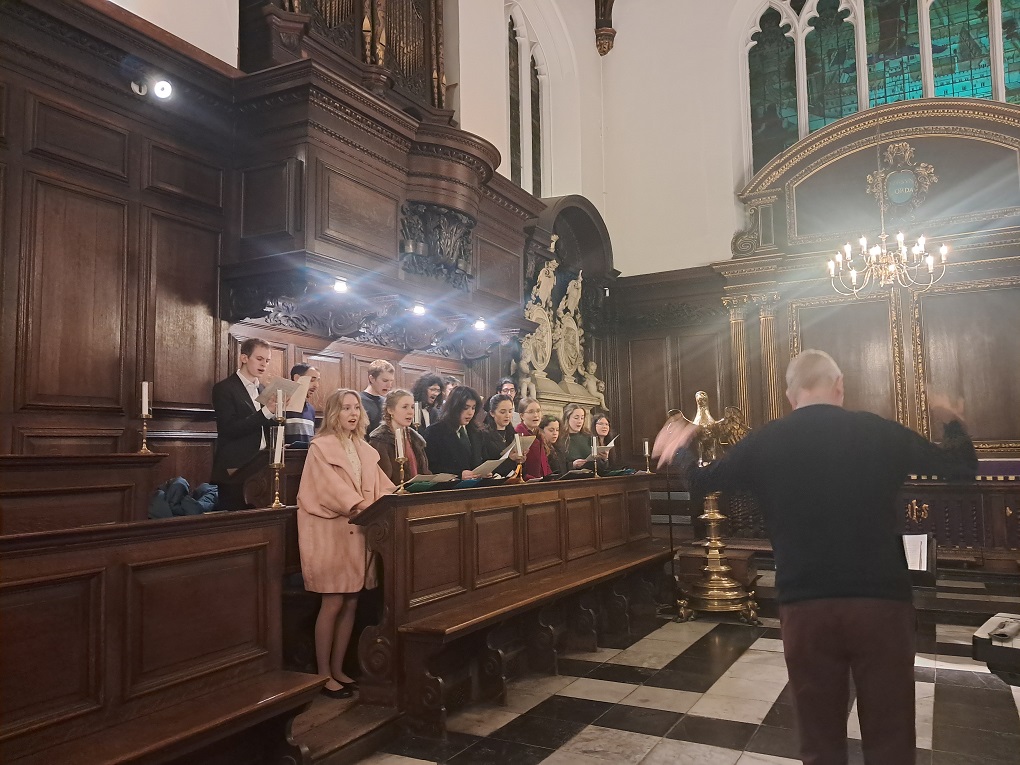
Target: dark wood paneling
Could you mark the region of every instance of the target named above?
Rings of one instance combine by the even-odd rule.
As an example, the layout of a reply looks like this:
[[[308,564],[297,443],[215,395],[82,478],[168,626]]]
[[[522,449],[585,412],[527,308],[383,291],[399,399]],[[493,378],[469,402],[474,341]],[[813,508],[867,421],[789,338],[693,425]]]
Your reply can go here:
[[[525,547],[526,571],[531,572],[562,562],[561,538],[561,522],[560,503],[556,501],[527,503],[525,507]]]
[[[135,486],[129,483],[120,485],[68,487],[57,489],[43,488],[35,490],[0,491],[0,503],[2,510],[0,521],[0,534],[16,534],[135,520]]]
[[[1020,449],[1020,387],[1016,381],[1020,365],[1020,281],[1012,283],[965,285],[943,288],[939,293],[918,295],[914,309],[914,328],[915,346],[924,349],[917,378],[927,384],[917,389],[921,430],[936,440],[942,439],[941,423],[931,423],[926,403],[930,395],[947,395],[951,402],[963,404],[969,432],[975,440],[991,446],[995,443],[1009,449]]]
[[[350,246],[390,261],[397,259],[398,247],[397,238],[398,200],[371,187],[345,174],[336,168],[320,163],[317,167],[318,181],[317,238],[343,246]]]
[[[222,168],[184,153],[177,149],[157,144],[150,144],[148,148],[148,179],[147,188],[203,204],[218,209],[223,205],[224,172]]]
[[[477,589],[521,574],[518,526],[520,507],[515,504],[508,507],[498,507],[472,513],[471,519],[474,526],[475,568],[472,586]]]
[[[282,235],[293,236],[299,231],[301,218],[300,191],[302,163],[294,157],[256,167],[241,170],[241,209],[242,215],[241,236],[247,238]]]
[[[629,433],[625,427],[621,440],[629,440],[630,452],[633,456],[642,454],[642,438],[652,438],[665,420],[668,410],[674,405],[675,395],[670,379],[671,370],[673,365],[668,338],[663,336],[643,339],[631,339],[627,342],[628,366],[630,370],[630,395],[624,399],[629,409]]]
[[[405,359],[399,363],[397,370],[397,379],[399,387],[403,388],[410,391],[417,380],[424,375],[431,372],[431,367]]]
[[[167,456],[153,473],[152,489],[168,480],[179,476],[184,477],[192,488],[203,482],[207,482],[211,475],[216,433],[176,432],[158,432],[149,431],[148,440],[150,448]]]
[[[21,399],[24,405],[35,407],[63,407],[122,410],[128,313],[126,280],[132,268],[127,257],[126,231],[128,211],[126,202],[84,189],[32,176],[26,187],[26,204],[31,216],[26,228],[23,319],[23,339],[18,348],[25,381]]]
[[[195,676],[259,658],[268,654],[268,625],[264,619],[267,594],[264,587],[267,563],[265,547],[260,546],[204,555],[172,557],[155,562],[129,566],[127,590],[126,638],[128,675],[124,694],[129,698],[172,686]],[[210,612],[203,604],[217,601],[222,605]]]
[[[650,494],[647,489],[640,491],[628,491],[626,495],[628,518],[628,525],[629,539],[634,540],[647,536],[650,532],[650,517],[651,509]]]
[[[54,724],[100,708],[103,701],[103,624],[104,577],[102,572],[90,572],[68,576],[55,576],[23,585],[6,583],[0,587],[0,617],[4,626],[0,633],[0,738],[14,736],[39,724]]]
[[[7,140],[7,116],[9,112],[8,99],[8,94],[9,90],[6,83],[0,82],[0,143],[6,144]]]
[[[116,452],[124,430],[120,428],[102,428],[22,427],[15,427],[14,438],[15,453],[38,455],[51,454],[102,454]]]
[[[677,368],[679,379],[679,391],[671,407],[679,408],[692,418],[696,411],[695,394],[702,390],[708,392],[715,416],[722,416],[722,407],[730,403],[725,385],[727,375],[724,364],[727,357],[723,345],[730,343],[727,336],[711,329],[700,331],[685,331],[676,337],[679,350]],[[644,437],[653,438],[656,431],[645,432]]]
[[[495,296],[514,301],[520,301],[522,288],[521,265],[521,256],[509,251],[492,242],[478,237],[478,252],[477,289]]]
[[[623,493],[618,494],[604,494],[599,497],[599,529],[600,549],[606,549],[622,545],[628,541],[627,526],[627,510]]]
[[[268,385],[278,377],[287,377],[292,366],[293,346],[273,339],[264,338],[269,345],[271,352],[266,372],[260,380],[263,385]],[[241,343],[250,335],[235,335],[231,332],[230,339],[229,366],[232,374],[238,369],[239,350]]]
[[[326,400],[331,393],[338,389],[351,386],[345,385],[344,374],[344,354],[331,351],[311,351],[306,349],[296,348],[295,355],[297,362],[306,363],[316,368],[320,374],[319,386],[311,401],[320,414]]]
[[[566,519],[566,557],[568,561],[593,553],[598,549],[598,524],[596,502],[595,497],[578,497],[564,500]]]
[[[466,590],[465,571],[463,556],[463,537],[464,515],[458,515],[438,520],[416,520],[409,523],[409,543],[407,571],[409,600],[412,607],[447,597]]]
[[[154,355],[153,393],[156,407],[209,410],[210,388],[208,381],[216,377],[221,324],[214,312],[217,301],[217,266],[220,254],[220,235],[218,231],[175,217],[149,211],[148,218],[148,236],[149,270],[154,276],[151,303],[153,309],[149,320],[154,336]]]
[[[85,114],[30,96],[29,113],[29,151],[34,154],[94,170],[121,180],[128,180],[128,131]]]

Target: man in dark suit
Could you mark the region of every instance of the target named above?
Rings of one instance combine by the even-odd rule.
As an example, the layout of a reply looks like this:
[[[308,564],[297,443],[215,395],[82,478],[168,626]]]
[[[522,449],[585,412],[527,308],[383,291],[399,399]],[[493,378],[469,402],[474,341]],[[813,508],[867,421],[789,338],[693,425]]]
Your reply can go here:
[[[369,419],[369,424],[366,434],[366,439],[378,427],[382,418],[383,409],[386,396],[394,386],[395,380],[395,369],[391,363],[381,359],[376,359],[368,368],[368,385],[361,394],[362,405]]]
[[[977,464],[973,446],[960,421],[960,407],[952,408],[946,396],[929,396],[933,417],[946,422],[944,441],[938,447],[902,425],[865,412],[843,410],[843,376],[833,359],[822,351],[807,350],[792,360],[787,372],[787,393],[793,412],[756,430],[728,450],[721,459],[699,468],[696,450],[686,448],[699,433],[696,425],[668,423],[656,440],[654,453],[662,466],[672,462],[686,478],[692,492],[747,490],[758,498],[773,547],[784,652],[799,730],[802,761],[807,765],[847,763],[848,677],[852,674],[856,690],[865,761],[879,765],[909,765],[915,762],[914,654],[916,622],[895,497],[900,486],[909,474],[973,478]]]
[[[225,510],[245,509],[246,505],[243,494],[243,486],[230,480],[233,473],[250,460],[268,444],[270,423],[274,415],[268,408],[259,406],[255,401],[262,389],[259,380],[265,373],[271,357],[271,348],[265,341],[250,338],[242,342],[239,353],[237,372],[213,386],[212,397],[217,425],[217,439],[213,463],[212,481],[219,486],[218,509]]]

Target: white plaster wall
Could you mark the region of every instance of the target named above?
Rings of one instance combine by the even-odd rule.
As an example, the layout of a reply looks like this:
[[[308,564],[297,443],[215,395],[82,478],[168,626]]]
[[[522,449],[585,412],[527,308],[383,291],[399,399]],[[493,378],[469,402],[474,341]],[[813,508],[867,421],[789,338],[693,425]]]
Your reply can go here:
[[[639,0],[615,4],[613,20],[618,33],[614,49],[604,60],[606,187],[605,217],[613,242],[616,268],[629,275],[690,267],[731,258],[730,239],[744,222],[735,194],[746,183],[743,146],[745,116],[741,106],[744,85],[740,75],[747,25],[763,0],[716,0],[702,4],[669,0]]]
[[[111,0],[116,4],[236,68],[238,61],[238,0]]]

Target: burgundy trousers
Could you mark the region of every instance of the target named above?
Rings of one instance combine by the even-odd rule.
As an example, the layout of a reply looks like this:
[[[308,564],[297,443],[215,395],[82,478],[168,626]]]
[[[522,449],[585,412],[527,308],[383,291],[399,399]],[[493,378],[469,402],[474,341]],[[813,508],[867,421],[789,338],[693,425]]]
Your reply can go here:
[[[915,757],[914,661],[916,638],[916,616],[911,602],[863,598],[841,598],[804,601],[780,606],[781,632],[801,744],[801,755],[804,765],[847,765],[847,723],[849,708],[849,677],[852,673],[856,693],[864,756],[866,765],[914,765]]]

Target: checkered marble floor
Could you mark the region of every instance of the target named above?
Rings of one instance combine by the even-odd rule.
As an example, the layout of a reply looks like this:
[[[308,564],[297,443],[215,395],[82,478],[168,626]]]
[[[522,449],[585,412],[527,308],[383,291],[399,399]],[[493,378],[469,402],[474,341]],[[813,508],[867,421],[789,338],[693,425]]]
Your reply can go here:
[[[778,623],[765,619],[763,628],[702,619],[691,623],[660,622],[610,648],[569,655],[561,661],[559,676],[528,676],[512,683],[507,706],[474,705],[452,716],[446,742],[403,734],[362,762],[383,765],[490,763],[494,765],[595,765],[617,763],[652,765],[739,765],[799,763],[796,732]],[[968,657],[972,627],[942,624],[920,628],[916,672],[918,765],[1017,765],[1020,761],[1020,688],[1010,687]],[[851,763],[863,763],[855,702],[847,714]]]

